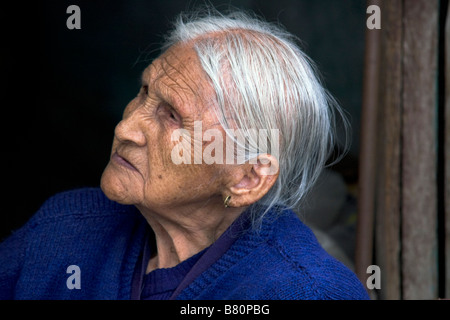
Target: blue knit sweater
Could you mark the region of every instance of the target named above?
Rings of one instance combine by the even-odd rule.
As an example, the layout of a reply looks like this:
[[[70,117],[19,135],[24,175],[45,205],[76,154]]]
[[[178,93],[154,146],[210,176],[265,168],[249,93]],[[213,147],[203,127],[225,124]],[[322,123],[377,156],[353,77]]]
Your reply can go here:
[[[145,241],[147,222],[134,207],[121,205],[107,199],[100,189],[90,188],[61,193],[49,199],[27,223],[0,244],[0,299],[130,299],[134,272]],[[266,220],[258,232],[249,230],[239,236],[227,251],[214,263],[197,277],[178,295],[176,299],[369,299],[365,289],[353,273],[323,250],[310,230],[289,210],[274,221]],[[67,268],[72,265],[78,266],[80,289],[68,287],[67,281],[73,272]]]

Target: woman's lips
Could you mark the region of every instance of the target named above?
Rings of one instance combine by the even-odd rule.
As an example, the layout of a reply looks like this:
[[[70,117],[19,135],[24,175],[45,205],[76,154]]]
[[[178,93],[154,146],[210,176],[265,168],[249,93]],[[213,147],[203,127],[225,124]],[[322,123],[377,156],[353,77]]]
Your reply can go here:
[[[138,170],[128,161],[128,160],[121,156],[116,152],[112,155],[112,160],[118,164],[131,170],[136,171]]]

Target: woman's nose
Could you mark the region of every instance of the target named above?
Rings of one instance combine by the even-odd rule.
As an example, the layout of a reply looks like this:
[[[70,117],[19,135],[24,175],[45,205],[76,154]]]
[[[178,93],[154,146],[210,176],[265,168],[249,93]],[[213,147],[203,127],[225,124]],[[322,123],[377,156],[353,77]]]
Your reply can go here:
[[[129,113],[119,122],[115,128],[115,135],[117,139],[121,142],[125,142],[137,144],[135,145],[139,146],[145,146],[146,142],[145,136],[139,125],[139,119],[138,110],[134,110],[133,112]]]

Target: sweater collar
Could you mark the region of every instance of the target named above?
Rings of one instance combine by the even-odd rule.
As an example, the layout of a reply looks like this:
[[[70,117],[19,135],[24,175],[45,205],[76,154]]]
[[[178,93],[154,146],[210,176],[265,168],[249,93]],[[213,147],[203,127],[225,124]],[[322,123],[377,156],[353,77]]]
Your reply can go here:
[[[281,214],[291,212],[280,207],[276,207],[268,211],[258,228],[254,228],[251,220],[253,214],[259,210],[266,209],[259,206],[256,208],[252,206],[243,213],[202,256],[183,280],[170,299],[177,299],[182,297],[185,293],[189,293],[195,296],[202,290],[202,286],[197,286],[198,280],[202,275],[206,273],[218,275],[229,269],[241,259],[246,256],[262,243],[268,240],[273,230],[273,223]],[[203,277],[207,282],[213,279],[209,277]]]

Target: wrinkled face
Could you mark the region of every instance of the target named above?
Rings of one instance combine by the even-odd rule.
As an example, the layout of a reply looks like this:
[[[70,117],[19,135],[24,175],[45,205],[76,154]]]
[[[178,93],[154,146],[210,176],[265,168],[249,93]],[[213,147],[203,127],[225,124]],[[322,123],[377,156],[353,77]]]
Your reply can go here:
[[[124,112],[122,121],[116,126],[110,161],[102,176],[101,187],[109,198],[124,204],[133,204],[155,211],[198,204],[199,206],[212,201],[223,202],[221,192],[228,174],[226,166],[218,164],[175,164],[172,158],[172,150],[179,142],[171,138],[173,131],[177,129],[183,129],[190,133],[190,140],[185,142],[192,145],[192,154],[195,149],[193,144],[200,143],[204,148],[208,143],[195,140],[194,129],[194,121],[202,121],[202,130],[212,129],[223,130],[219,124],[212,105],[211,98],[214,94],[195,52],[189,45],[176,45],[168,50],[144,70],[142,78],[142,86],[137,96],[129,103]]]

